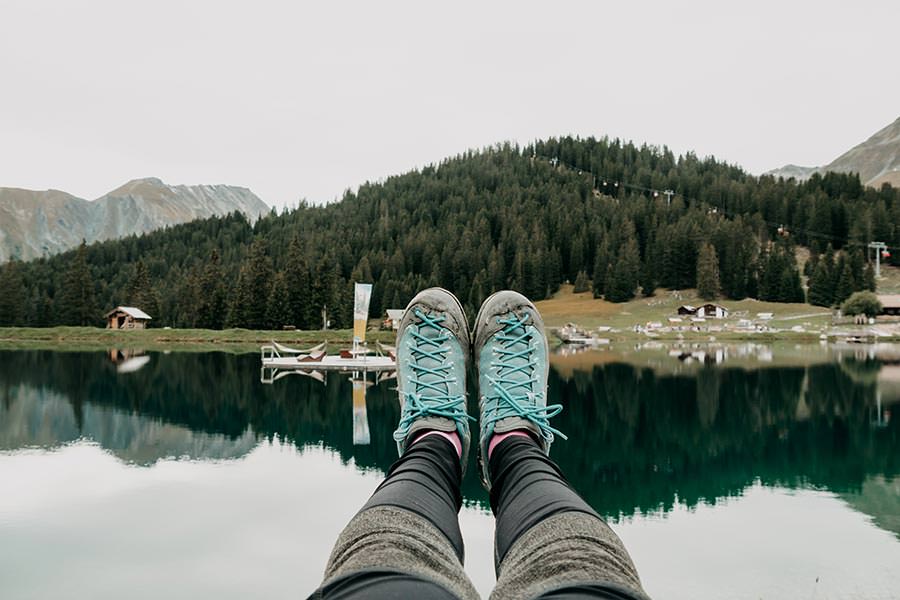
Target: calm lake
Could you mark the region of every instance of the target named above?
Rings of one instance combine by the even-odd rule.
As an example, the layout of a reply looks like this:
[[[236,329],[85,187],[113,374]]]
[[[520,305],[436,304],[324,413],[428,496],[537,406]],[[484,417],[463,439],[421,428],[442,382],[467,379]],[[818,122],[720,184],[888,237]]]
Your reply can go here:
[[[11,600],[38,598],[302,598],[316,586],[335,537],[376,486],[397,454],[391,435],[400,413],[393,381],[372,382],[362,398],[346,375],[331,373],[324,383],[301,375],[262,385],[257,354],[0,351],[0,597]],[[680,346],[653,344],[555,357],[550,382],[550,399],[566,407],[553,424],[570,437],[555,444],[552,453],[578,491],[609,521],[630,550],[649,594],[655,598],[899,598],[900,590],[900,415],[890,413],[900,408],[900,346],[854,347],[730,345]],[[472,459],[464,485],[466,504],[461,514],[469,574],[485,598],[493,586],[492,519]]]

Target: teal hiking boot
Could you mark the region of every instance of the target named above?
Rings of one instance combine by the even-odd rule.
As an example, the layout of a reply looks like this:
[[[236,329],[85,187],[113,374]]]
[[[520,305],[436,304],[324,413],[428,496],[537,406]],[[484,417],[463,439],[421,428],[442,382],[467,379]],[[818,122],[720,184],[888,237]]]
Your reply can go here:
[[[547,406],[547,384],[549,372],[549,347],[542,319],[534,304],[521,294],[508,290],[495,293],[484,301],[476,319],[474,337],[474,357],[478,372],[480,428],[479,461],[483,485],[490,491],[492,475],[489,471],[488,446],[493,435],[516,430],[525,430],[538,442],[542,450],[547,454],[556,434],[566,440],[565,435],[549,425],[549,419],[561,412],[562,405]]]
[[[447,432],[457,431],[462,443],[461,466],[465,471],[470,443],[469,418],[466,408],[466,375],[470,351],[470,340],[467,321],[462,306],[454,295],[442,288],[430,288],[420,292],[411,300],[399,325],[397,341],[397,375],[401,412],[398,428],[393,435],[401,455],[417,433],[432,430]]]

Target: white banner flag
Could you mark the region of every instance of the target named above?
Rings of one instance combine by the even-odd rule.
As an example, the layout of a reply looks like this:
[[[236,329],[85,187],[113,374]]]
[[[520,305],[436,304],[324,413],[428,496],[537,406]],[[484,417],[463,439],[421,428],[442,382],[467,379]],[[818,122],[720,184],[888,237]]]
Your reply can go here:
[[[358,342],[364,341],[372,289],[372,284],[362,283],[355,283],[354,308],[354,339]]]

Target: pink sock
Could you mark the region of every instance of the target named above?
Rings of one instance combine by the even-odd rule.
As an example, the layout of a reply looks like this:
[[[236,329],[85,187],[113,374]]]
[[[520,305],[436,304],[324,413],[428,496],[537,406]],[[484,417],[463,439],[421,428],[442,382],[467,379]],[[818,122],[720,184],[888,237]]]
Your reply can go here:
[[[462,447],[461,441],[457,432],[447,432],[435,430],[429,430],[424,433],[415,439],[412,443],[413,444],[431,435],[437,435],[443,437],[451,442],[454,446],[459,457],[461,457]]]
[[[505,439],[516,436],[522,436],[531,439],[531,437],[525,430],[513,430],[508,432],[493,435],[489,443],[488,450],[488,458],[489,458],[498,444]]]

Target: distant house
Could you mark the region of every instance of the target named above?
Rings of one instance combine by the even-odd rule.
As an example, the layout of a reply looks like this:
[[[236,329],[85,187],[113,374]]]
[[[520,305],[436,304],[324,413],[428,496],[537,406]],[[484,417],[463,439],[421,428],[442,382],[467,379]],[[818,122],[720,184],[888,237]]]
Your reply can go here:
[[[697,317],[708,318],[716,318],[718,319],[727,318],[729,313],[728,309],[720,305],[712,303],[707,303],[697,308],[695,313]]]
[[[398,330],[400,322],[405,314],[405,309],[387,309],[383,323],[383,328],[389,329]]]
[[[691,305],[681,305],[677,310],[678,315],[695,315],[697,311],[697,308]]]
[[[881,314],[888,315],[900,315],[900,294],[893,294],[889,295],[885,294],[881,294],[877,296],[882,306],[882,310]]]
[[[106,314],[107,328],[114,329],[146,329],[148,322],[153,318],[138,308],[132,307],[119,306]]]

